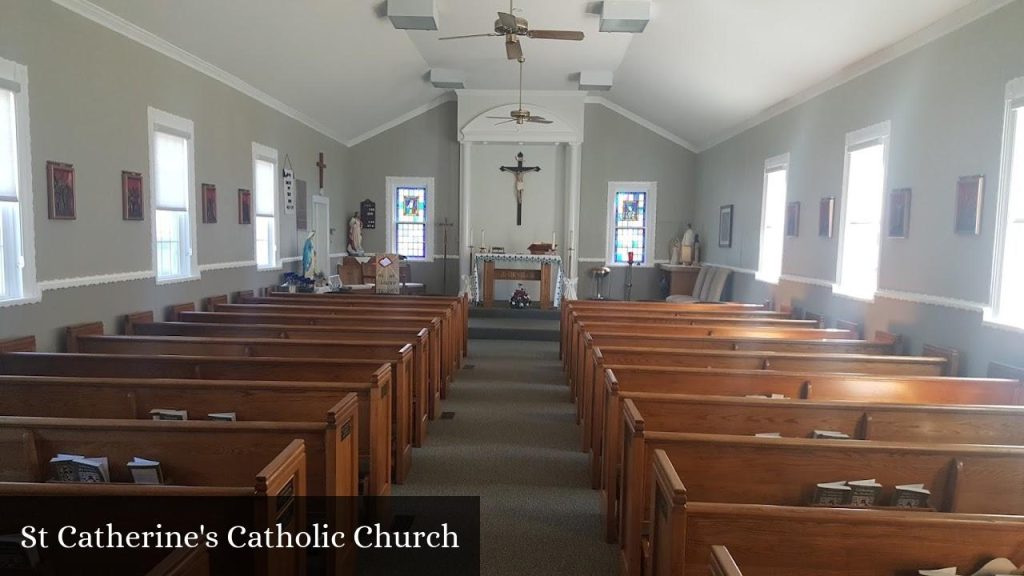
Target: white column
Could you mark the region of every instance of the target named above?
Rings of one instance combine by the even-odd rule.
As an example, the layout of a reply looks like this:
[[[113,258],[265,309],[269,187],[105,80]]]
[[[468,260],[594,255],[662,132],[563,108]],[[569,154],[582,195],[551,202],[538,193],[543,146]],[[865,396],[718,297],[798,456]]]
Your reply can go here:
[[[460,235],[460,275],[470,275],[471,239],[470,206],[470,167],[472,142],[463,141],[460,146]]]
[[[568,175],[567,195],[565,213],[565,249],[563,253],[566,263],[566,270],[571,271],[571,279],[579,276],[578,265],[578,252],[580,199],[581,189],[581,142],[570,142],[567,149]]]

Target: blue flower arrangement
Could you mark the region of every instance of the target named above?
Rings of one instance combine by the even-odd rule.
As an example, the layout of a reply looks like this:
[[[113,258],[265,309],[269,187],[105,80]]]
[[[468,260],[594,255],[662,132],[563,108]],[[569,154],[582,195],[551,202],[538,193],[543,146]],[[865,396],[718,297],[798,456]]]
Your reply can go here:
[[[293,272],[289,272],[283,275],[283,281],[282,287],[288,287],[295,286],[297,291],[312,291],[315,284],[315,280]]]

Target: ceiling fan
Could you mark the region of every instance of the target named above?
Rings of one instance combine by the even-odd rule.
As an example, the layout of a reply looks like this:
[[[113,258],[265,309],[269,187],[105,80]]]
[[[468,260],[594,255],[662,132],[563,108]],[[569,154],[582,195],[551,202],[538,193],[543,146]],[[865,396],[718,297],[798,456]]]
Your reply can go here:
[[[445,40],[480,37],[491,37],[504,36],[507,58],[511,60],[523,59],[523,53],[519,38],[521,36],[537,39],[565,40],[580,41],[584,39],[584,33],[580,31],[550,30],[530,30],[526,19],[514,16],[513,0],[510,0],[509,13],[498,13],[498,18],[494,24],[494,33],[474,34],[439,38]]]
[[[519,66],[519,103],[517,109],[510,111],[510,118],[489,116],[486,118],[504,120],[495,124],[496,125],[505,124],[511,122],[516,122],[519,126],[527,123],[548,124],[552,124],[553,122],[542,117],[533,115],[527,110],[523,109],[522,98],[522,92],[523,66],[525,59],[521,57],[518,58]]]

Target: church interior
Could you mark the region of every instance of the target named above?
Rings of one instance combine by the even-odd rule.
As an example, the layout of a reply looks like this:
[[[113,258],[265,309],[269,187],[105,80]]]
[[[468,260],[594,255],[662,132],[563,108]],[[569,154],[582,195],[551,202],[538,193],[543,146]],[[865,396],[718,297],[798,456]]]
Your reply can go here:
[[[693,576],[1024,575],[1024,0],[0,0],[0,512],[0,574],[413,574]],[[205,541],[84,551],[43,537],[75,522],[131,531],[209,528]],[[232,522],[297,542],[332,527],[348,543],[226,546]],[[430,545],[388,546],[408,535]]]

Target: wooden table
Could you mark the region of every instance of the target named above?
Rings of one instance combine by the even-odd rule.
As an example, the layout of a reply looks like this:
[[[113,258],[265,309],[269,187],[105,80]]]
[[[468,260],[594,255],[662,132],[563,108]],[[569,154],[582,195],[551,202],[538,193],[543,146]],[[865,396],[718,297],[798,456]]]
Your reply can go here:
[[[511,254],[476,254],[473,259],[479,278],[479,301],[486,308],[494,305],[494,284],[496,280],[531,281],[540,281],[540,309],[548,309],[559,306],[561,294],[560,286],[562,274],[560,255]],[[507,262],[528,263],[536,265],[538,269],[516,268],[496,268],[496,262]]]
[[[658,267],[662,272],[666,278],[669,288],[669,295],[692,295],[696,280],[701,268],[699,265],[694,266],[665,264],[658,264]]]

